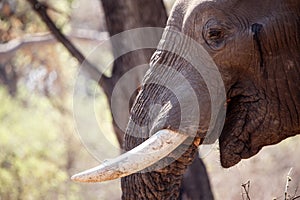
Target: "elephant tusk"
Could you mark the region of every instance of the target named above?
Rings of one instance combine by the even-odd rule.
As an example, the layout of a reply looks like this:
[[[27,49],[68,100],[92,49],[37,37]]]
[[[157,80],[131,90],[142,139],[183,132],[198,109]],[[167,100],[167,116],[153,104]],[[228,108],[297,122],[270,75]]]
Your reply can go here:
[[[181,144],[186,140],[188,136],[166,129],[164,129],[157,132],[143,143],[129,151],[121,155],[114,159],[104,162],[100,165],[96,167],[82,172],[72,176],[71,178],[73,181],[84,182],[100,182],[119,178],[135,173],[144,169],[152,165],[161,159],[165,157],[177,148]]]

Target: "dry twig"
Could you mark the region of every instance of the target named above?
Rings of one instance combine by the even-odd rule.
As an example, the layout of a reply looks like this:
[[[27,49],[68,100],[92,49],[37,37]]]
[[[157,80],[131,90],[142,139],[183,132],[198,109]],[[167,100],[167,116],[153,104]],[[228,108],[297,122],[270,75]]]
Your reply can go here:
[[[246,195],[246,200],[250,200],[249,189],[250,191],[250,180],[247,181],[247,182],[241,185],[242,186],[245,193],[242,192],[242,196],[243,200],[244,200],[244,195]]]
[[[290,168],[290,169],[287,175],[285,188],[284,197],[285,197],[284,200],[288,200],[291,199],[288,193],[289,186],[289,182],[292,180],[291,177],[291,173],[293,168]]]

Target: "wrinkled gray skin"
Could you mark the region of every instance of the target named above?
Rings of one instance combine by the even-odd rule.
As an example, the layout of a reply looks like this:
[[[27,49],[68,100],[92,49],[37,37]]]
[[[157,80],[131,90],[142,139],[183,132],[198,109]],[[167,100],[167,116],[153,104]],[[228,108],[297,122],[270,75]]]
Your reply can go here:
[[[222,76],[224,82],[227,98],[227,110],[225,124],[219,141],[222,167],[230,167],[238,163],[241,159],[245,159],[257,154],[263,146],[275,144],[288,137],[298,134],[300,129],[300,0],[224,0],[214,1],[184,0],[176,3],[170,15],[167,26],[168,28],[183,33],[192,38],[205,48],[216,64]],[[178,130],[180,110],[176,97],[168,90],[154,84],[147,84],[154,79],[168,79],[173,76],[168,69],[160,65],[168,65],[182,74],[191,84],[197,96],[202,114],[200,119],[197,137],[204,137],[209,123],[211,112],[208,90],[202,78],[187,61],[171,53],[158,50],[151,59],[151,67],[144,79],[143,85],[131,111],[131,116],[125,137],[125,149],[129,150],[138,145],[157,130],[164,128]],[[196,152],[197,144],[193,142],[184,154],[170,165],[161,170],[145,173],[138,173],[122,178],[123,199],[177,199],[183,174],[188,166],[192,161]],[[149,116],[150,105],[159,104],[163,106],[170,101],[172,105],[161,120],[159,111]],[[180,131],[185,134],[189,134],[189,127],[185,127]],[[147,126],[145,131],[137,127],[142,125]],[[190,98],[183,91],[183,97]],[[178,87],[182,84],[178,82]]]

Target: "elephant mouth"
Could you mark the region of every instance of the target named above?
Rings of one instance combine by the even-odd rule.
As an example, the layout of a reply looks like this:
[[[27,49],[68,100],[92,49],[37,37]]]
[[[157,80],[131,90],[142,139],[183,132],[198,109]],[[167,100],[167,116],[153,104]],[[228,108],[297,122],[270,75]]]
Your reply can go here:
[[[115,179],[119,178],[124,177],[137,172],[149,167],[167,156],[171,153],[188,138],[188,135],[181,134],[177,132],[172,131],[168,129],[164,129],[157,132],[152,136],[141,144],[129,151],[111,160],[104,162],[100,165],[91,169],[82,172],[72,176],[71,179],[78,182],[101,182]]]

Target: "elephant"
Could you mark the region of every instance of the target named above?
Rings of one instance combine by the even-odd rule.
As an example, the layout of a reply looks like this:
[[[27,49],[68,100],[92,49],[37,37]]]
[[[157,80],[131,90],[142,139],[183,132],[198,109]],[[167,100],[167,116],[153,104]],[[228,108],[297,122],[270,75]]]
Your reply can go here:
[[[216,130],[210,124],[214,112],[213,107],[217,109],[216,117],[221,113],[222,109],[226,110],[223,123],[221,119],[221,131],[219,139],[220,159],[222,167],[228,168],[237,164],[243,159],[247,159],[255,155],[265,146],[278,143],[284,139],[300,133],[300,0],[216,0],[212,1],[194,0],[178,0],[173,7],[160,43],[150,62],[150,68],[144,77],[142,85],[131,109],[129,122],[126,131],[124,145],[126,153],[99,166],[73,176],[73,181],[96,182],[114,179],[121,177],[122,199],[178,199],[181,182],[184,172],[194,159],[198,146],[204,142],[210,130]],[[211,99],[211,92],[206,79],[187,58],[191,57],[196,60],[204,56],[184,41],[192,40],[202,47],[212,60],[221,76],[222,83],[215,86],[214,91],[223,86],[225,96],[216,106]],[[183,34],[190,39],[185,40],[172,36],[172,31]],[[182,120],[183,112],[191,113],[191,117],[185,116]],[[214,82],[216,78],[209,76],[210,81]],[[165,87],[167,82],[172,87]],[[174,53],[174,49],[181,54]]]

